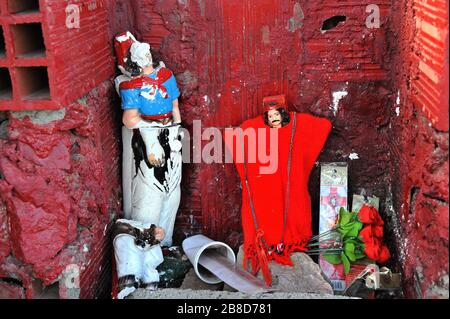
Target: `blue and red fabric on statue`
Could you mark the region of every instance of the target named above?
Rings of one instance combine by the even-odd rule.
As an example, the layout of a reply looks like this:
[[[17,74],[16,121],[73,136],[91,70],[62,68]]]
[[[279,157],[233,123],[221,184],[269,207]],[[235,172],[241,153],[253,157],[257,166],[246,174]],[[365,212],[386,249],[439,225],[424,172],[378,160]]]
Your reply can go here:
[[[139,109],[140,114],[147,116],[160,116],[164,117],[164,115],[171,114],[173,106],[173,101],[179,97],[180,93],[174,76],[170,70],[166,68],[161,68],[157,73],[141,76],[128,81],[122,82],[120,85],[120,93],[122,100],[122,109]]]
[[[302,114],[296,113],[297,121],[291,164],[289,206],[284,240],[285,250],[280,254],[266,252],[268,261],[274,260],[281,264],[293,266],[290,256],[294,251],[306,251],[305,247],[312,234],[311,200],[308,188],[309,176],[333,126],[329,120],[308,114]],[[249,183],[259,228],[264,233],[263,237],[266,243],[274,250],[283,237],[285,195],[287,187],[287,167],[294,112],[292,111],[290,124],[278,129],[272,129],[265,124],[262,116],[245,121],[241,126],[244,132],[249,128],[254,130],[258,139],[265,132],[267,149],[261,150],[263,154],[268,154],[269,146],[277,155],[278,162],[274,172],[270,174],[262,174],[261,167],[268,167],[268,163],[263,163],[257,158],[256,163],[248,163],[247,167]],[[242,183],[242,207],[241,211],[244,236],[244,269],[250,260],[253,273],[266,266],[261,264],[261,260],[258,256],[258,241],[245,182],[244,164],[236,161],[236,159],[242,158],[242,144],[236,141],[233,146],[235,163]],[[270,144],[269,130],[278,130],[278,149]],[[249,155],[248,140],[244,139],[246,159]],[[256,154],[260,154],[258,148],[262,144],[256,143]],[[265,281],[270,285],[271,279],[270,273]]]

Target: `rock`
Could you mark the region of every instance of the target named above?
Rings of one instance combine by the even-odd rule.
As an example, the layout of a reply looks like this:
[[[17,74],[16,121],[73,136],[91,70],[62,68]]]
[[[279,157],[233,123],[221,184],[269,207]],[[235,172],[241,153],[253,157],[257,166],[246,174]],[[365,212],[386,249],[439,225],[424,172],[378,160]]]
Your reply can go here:
[[[194,269],[192,268],[187,274],[180,288],[182,289],[201,290],[214,290],[212,291],[222,290],[223,284],[224,283],[214,284],[214,285],[203,282],[196,274]]]
[[[303,293],[326,294],[333,294],[333,290],[330,284],[323,278],[320,266],[313,261],[307,254],[301,253],[294,253],[290,256],[295,266],[292,267],[281,265],[272,261],[269,265],[272,274],[273,282],[271,288],[276,289],[281,292]],[[240,246],[237,258],[237,263],[242,266],[243,256],[243,246]],[[263,279],[262,273],[260,271],[257,277]]]

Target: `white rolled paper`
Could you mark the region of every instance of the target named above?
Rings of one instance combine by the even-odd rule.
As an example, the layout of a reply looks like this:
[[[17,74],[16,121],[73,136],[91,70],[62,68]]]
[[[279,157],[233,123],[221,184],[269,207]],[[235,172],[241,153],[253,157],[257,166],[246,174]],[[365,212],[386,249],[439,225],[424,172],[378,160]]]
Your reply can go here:
[[[202,256],[213,251],[217,252],[221,255],[226,257],[231,263],[235,264],[236,260],[236,257],[232,249],[227,245],[225,243],[214,241],[207,237],[203,235],[197,235],[188,238],[184,240],[182,244],[184,252],[188,257],[192,264],[197,275],[200,279],[206,283],[211,284],[217,284],[223,281],[215,275],[206,269],[199,266],[199,261]]]
[[[265,286],[264,282],[247,272],[236,264],[236,257],[232,249],[224,243],[212,240],[204,235],[197,235],[185,239],[182,244],[184,251],[193,265],[196,273],[199,278],[206,283],[211,284],[216,284],[224,282],[237,290],[251,295],[273,291]]]

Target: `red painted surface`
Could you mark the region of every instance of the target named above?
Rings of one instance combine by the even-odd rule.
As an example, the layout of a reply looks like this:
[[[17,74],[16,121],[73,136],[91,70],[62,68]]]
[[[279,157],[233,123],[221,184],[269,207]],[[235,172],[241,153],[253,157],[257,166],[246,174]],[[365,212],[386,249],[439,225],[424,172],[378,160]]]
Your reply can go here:
[[[5,206],[3,202],[0,202],[0,263],[4,263],[6,258],[10,254],[11,250],[11,245],[9,235],[9,224],[6,206]]]
[[[432,122],[433,126],[440,130],[448,131],[449,127],[448,106],[448,29],[448,1],[442,0],[438,1],[424,0],[420,0],[413,3],[415,27],[415,35],[413,40],[414,46],[414,52],[411,56],[412,67],[411,71],[415,76],[412,80],[412,85],[411,96],[414,102],[426,115],[428,119]]]
[[[371,1],[364,1],[358,4],[326,1],[320,5],[304,1],[219,1],[178,2],[174,1],[140,0],[139,6],[146,9],[138,12],[137,29],[144,40],[149,41],[175,73],[182,92],[182,116],[189,129],[194,119],[201,119],[203,127],[213,126],[221,128],[240,124],[243,120],[259,115],[262,109],[262,98],[267,95],[286,94],[291,109],[327,117],[332,120],[335,127],[321,161],[347,161],[350,153],[357,152],[363,160],[349,163],[351,172],[351,193],[364,188],[384,199],[388,182],[389,153],[387,128],[390,114],[390,92],[387,86],[390,52],[385,44],[390,1],[381,2],[382,29],[365,29],[366,7]],[[185,234],[200,231],[220,240],[230,239],[236,246],[241,242],[239,181],[233,165],[189,164],[184,167],[182,202],[177,224]],[[323,21],[338,14],[347,15],[347,21],[323,34],[320,30]],[[332,91],[346,90],[349,95],[342,100],[335,116],[330,108],[333,102]],[[313,171],[311,187],[316,221],[318,204],[318,170]],[[143,16],[152,17],[154,25]]]
[[[62,113],[39,113],[30,119],[22,113],[9,113],[8,138],[0,141],[0,280],[18,279],[27,298],[36,297],[35,284],[41,280],[46,286],[56,281],[62,270],[72,263],[80,266],[81,298],[106,295],[111,283],[111,250],[108,226],[121,207],[120,172],[120,119],[119,102],[111,82],[114,71],[112,40],[117,33],[130,30],[140,39],[147,40],[175,74],[181,91],[181,112],[186,127],[192,130],[193,120],[201,119],[203,127],[213,126],[223,129],[260,114],[264,95],[286,94],[290,109],[326,117],[333,122],[333,130],[319,161],[347,161],[349,165],[349,193],[363,189],[381,198],[380,212],[385,220],[393,254],[392,269],[404,271],[405,291],[408,296],[436,297],[448,283],[448,132],[442,110],[448,110],[448,82],[429,83],[435,73],[441,79],[448,77],[448,33],[443,43],[441,31],[446,2],[421,0],[380,1],[381,29],[367,29],[365,25],[367,1],[337,1],[201,0],[197,1],[157,0],[72,1],[83,6],[80,30],[65,29],[64,1],[41,0],[41,14],[10,16],[1,1],[0,25],[4,31],[7,50],[6,60],[0,57],[0,67],[13,68],[38,65],[48,67],[52,101],[24,103],[17,95],[17,72],[12,72],[14,101],[0,101],[0,109],[30,109],[63,108]],[[188,235],[201,232],[236,247],[242,243],[240,212],[241,192],[239,180],[233,164],[192,163],[183,166],[182,198],[175,231],[176,244]],[[23,22],[42,22],[47,54],[45,58],[13,59],[11,26]],[[310,191],[312,197],[313,221],[317,226],[319,198],[319,171],[317,167],[311,174]],[[347,21],[324,33],[320,29],[323,21],[335,15],[346,15]],[[332,92],[348,91],[334,114]],[[441,30],[435,38],[432,28],[415,29],[419,18]],[[357,152],[361,160],[349,161],[348,155]],[[439,45],[434,52],[430,52],[429,43]],[[434,72],[419,67],[421,61]],[[429,127],[434,114],[439,119]],[[45,124],[36,124],[41,119],[50,120]],[[13,284],[12,294],[20,293]],[[68,292],[60,286],[62,297]],[[401,104],[396,104],[398,90]]]
[[[448,297],[448,255],[449,221],[448,204],[449,200],[448,181],[449,171],[448,98],[448,1],[415,1],[405,0],[397,4],[394,17],[396,36],[390,40],[396,45],[392,84],[400,96],[398,107],[399,116],[394,115],[391,121],[393,138],[391,145],[393,168],[392,189],[395,213],[392,221],[395,231],[399,264],[403,272],[406,297],[431,298]],[[424,19],[435,26],[441,35],[447,32],[445,47],[437,40],[425,34],[424,25],[419,23]],[[427,75],[417,66],[420,61],[428,63],[439,80],[440,85],[433,85]],[[429,120],[430,115],[439,117],[434,124]],[[430,44],[435,48],[430,53]],[[429,100],[424,105],[424,99]],[[445,66],[442,61],[447,61]]]
[[[27,13],[11,13],[8,7],[8,2],[3,0],[0,4],[0,25],[3,29],[6,46],[6,54],[4,58],[0,58],[0,67],[8,68],[12,84],[12,95],[10,99],[0,99],[0,110],[27,110],[60,109],[80,98],[113,75],[115,67],[110,45],[110,35],[108,28],[108,12],[113,4],[103,0],[88,1],[84,0],[71,1],[70,4],[78,6],[80,11],[80,28],[66,28],[66,22],[67,16],[66,12],[67,2],[55,0],[36,0],[40,5],[40,11],[35,10]],[[48,78],[33,78],[33,72],[37,69],[31,67],[40,67]],[[39,91],[37,96],[28,97],[28,90]],[[30,43],[38,43],[29,50],[21,49],[30,47]],[[30,31],[29,27],[34,29],[40,31]],[[28,53],[25,57],[22,53]]]
[[[0,299],[23,299],[24,295],[24,292],[22,288],[16,285],[12,285],[4,283],[0,283]]]
[[[118,118],[112,110],[114,106],[111,82],[105,82],[78,104],[72,104],[66,108],[64,118],[44,125],[34,123],[29,117],[20,118],[10,117],[9,130],[10,141],[1,141],[2,154],[0,168],[4,178],[0,183],[2,198],[7,206],[7,215],[9,219],[9,235],[2,226],[2,240],[9,238],[13,256],[23,265],[28,265],[27,276],[42,280],[45,286],[53,283],[68,264],[77,264],[81,270],[81,296],[88,297],[98,296],[98,288],[102,278],[110,273],[108,265],[105,261],[110,255],[109,224],[110,218],[120,211],[120,175],[119,171],[120,153],[120,142],[117,129]],[[9,276],[16,275],[8,272]]]
[[[442,37],[448,24],[445,1],[426,2],[414,1],[414,7],[424,9],[416,16],[400,15],[406,2],[392,6],[391,0],[377,3],[381,10],[381,29],[365,28],[366,6],[373,2],[325,1],[320,3],[303,1],[208,1],[188,2],[140,0],[141,7],[146,7],[138,19],[137,28],[145,40],[152,42],[175,73],[182,90],[182,115],[188,126],[195,119],[202,119],[205,126],[234,126],[260,112],[262,98],[267,95],[286,93],[292,109],[329,117],[335,128],[319,161],[345,161],[349,162],[349,193],[359,192],[362,188],[381,198],[381,212],[384,219],[390,221],[387,226],[394,258],[389,266],[398,271],[408,268],[405,274],[406,291],[414,286],[413,267],[429,268],[416,280],[425,292],[430,287],[448,287],[448,233],[448,217],[440,207],[448,208],[448,160],[448,134],[433,130],[428,124],[445,131],[448,90],[448,34],[444,44]],[[239,219],[240,191],[234,170],[230,165],[185,165],[183,180],[183,196],[178,223],[185,233],[198,231],[198,218],[205,234],[235,244],[241,243]],[[419,216],[431,199],[433,216],[427,224],[437,228],[436,236],[421,238],[397,213],[407,211],[412,181],[431,189],[426,203],[418,204]],[[433,53],[434,60],[426,60],[427,48],[422,44],[427,35],[420,38],[414,27],[419,17],[433,23],[439,31],[439,39],[429,39],[441,49]],[[417,77],[417,59],[422,59],[436,68],[439,82],[429,90],[417,91],[414,85],[427,84],[427,78],[422,74],[411,88],[404,85]],[[416,98],[434,92],[430,99],[440,99],[440,104],[429,104],[429,108],[439,107],[436,114],[440,120],[430,123],[430,116]],[[335,15],[346,15],[348,20],[322,35],[320,29],[322,21]],[[313,203],[313,219],[317,220],[318,169],[312,173],[310,186]],[[335,116],[330,108],[332,104],[332,91],[348,91]],[[421,247],[411,246],[409,261],[405,263],[401,249],[394,249],[419,240]],[[423,254],[435,256],[431,267],[418,261]],[[396,117],[397,95],[400,87],[400,118]],[[349,161],[347,156],[353,152],[357,152],[361,160]],[[153,17],[154,28],[144,16]],[[303,10],[303,20],[297,5]],[[389,208],[393,199],[394,211]],[[424,166],[428,173],[423,174]]]
[[[16,279],[21,282],[26,298],[38,297],[37,282],[46,286],[58,281],[61,273],[67,266],[76,265],[80,270],[80,298],[107,297],[111,286],[111,265],[110,220],[116,216],[121,209],[120,151],[120,115],[117,96],[111,81],[114,70],[112,43],[113,36],[124,30],[133,30],[133,5],[122,1],[73,1],[72,4],[81,4],[81,29],[68,31],[65,27],[64,3],[60,1],[40,1],[42,18],[47,49],[46,61],[55,67],[49,67],[50,85],[57,85],[55,99],[62,103],[63,110],[57,112],[13,113],[8,114],[8,135],[6,140],[0,140],[0,157],[2,162],[0,170],[0,282]],[[59,284],[61,298],[71,297],[71,291],[62,280]],[[5,17],[5,7],[2,0],[2,23],[12,23],[21,17]],[[48,108],[47,103],[33,102],[32,109]],[[17,63],[22,61],[13,61],[8,51],[6,62]],[[15,109],[22,109],[23,104],[15,103]]]

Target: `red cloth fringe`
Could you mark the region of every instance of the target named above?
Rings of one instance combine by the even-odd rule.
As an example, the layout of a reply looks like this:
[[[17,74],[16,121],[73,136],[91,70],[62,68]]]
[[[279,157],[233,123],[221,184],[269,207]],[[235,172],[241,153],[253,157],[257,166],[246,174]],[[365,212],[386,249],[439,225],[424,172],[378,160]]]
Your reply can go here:
[[[259,230],[255,239],[255,244],[250,245],[244,249],[243,267],[247,270],[249,260],[252,274],[256,276],[261,269],[262,274],[267,286],[271,286],[272,282],[272,278],[270,270],[268,266],[271,261],[274,261],[279,264],[293,267],[294,265],[290,257],[293,252],[303,252],[307,251],[306,245],[307,241],[303,241],[293,244],[286,245],[285,249],[280,255],[274,251],[275,247],[270,247],[272,252],[270,254],[262,241],[263,231]]]
[[[256,264],[257,269],[256,273],[254,273],[255,276],[259,269],[261,269],[263,276],[267,286],[270,287],[272,283],[272,278],[270,270],[268,264],[269,264],[268,255],[267,257],[268,252],[267,252],[263,242],[263,237],[264,233],[262,230],[258,230],[255,241],[257,260],[257,266]]]

